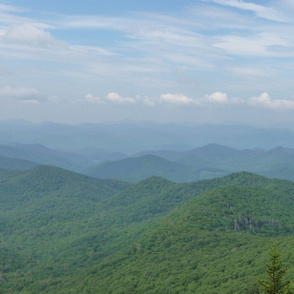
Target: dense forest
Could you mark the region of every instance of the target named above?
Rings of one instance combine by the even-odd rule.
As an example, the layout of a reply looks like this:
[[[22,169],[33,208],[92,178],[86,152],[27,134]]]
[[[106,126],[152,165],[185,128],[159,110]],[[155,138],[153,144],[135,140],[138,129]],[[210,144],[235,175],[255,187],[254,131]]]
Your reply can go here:
[[[294,242],[292,237],[294,229],[294,183],[283,180],[271,179],[245,172],[231,174],[225,177],[188,183],[175,183],[159,177],[151,177],[135,184],[112,180],[99,180],[53,167],[42,166],[26,171],[14,171],[0,170],[0,208],[1,238],[0,249],[1,293],[212,293],[258,293],[260,286],[257,280],[266,278],[265,269],[271,249],[276,242],[283,258],[289,266],[286,278],[293,279]]]

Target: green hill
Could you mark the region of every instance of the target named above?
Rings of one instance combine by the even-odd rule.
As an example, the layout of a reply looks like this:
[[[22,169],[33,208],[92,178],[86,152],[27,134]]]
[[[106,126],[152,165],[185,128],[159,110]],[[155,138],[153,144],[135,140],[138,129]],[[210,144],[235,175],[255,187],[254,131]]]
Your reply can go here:
[[[154,155],[145,155],[138,157],[131,157],[117,161],[105,162],[98,165],[90,168],[85,171],[85,173],[91,176],[99,178],[111,178],[118,179],[126,181],[134,182],[139,181],[151,176],[159,176],[168,178],[169,180],[180,181],[189,181],[193,180],[197,178],[197,172],[193,170],[193,168],[177,163],[170,161]]]
[[[159,177],[152,177],[132,185],[114,180],[99,180],[52,167],[42,166],[30,171],[0,171],[0,255],[1,289],[2,293],[157,293],[256,293],[256,278],[263,278],[269,249],[276,240],[290,263],[294,261],[294,242],[292,236],[294,228],[294,183],[281,180],[274,180],[248,173],[235,173],[222,178],[182,184],[178,184]],[[294,278],[294,270],[290,269],[288,277]]]
[[[87,274],[84,278],[80,292],[85,291],[89,285],[94,284],[103,293],[245,293],[257,293],[257,279],[263,276],[269,250],[277,240],[286,254],[289,264],[294,262],[293,241],[294,220],[293,213],[293,190],[291,197],[284,191],[287,187],[293,189],[292,183],[281,183],[283,187],[280,191],[277,185],[274,191],[267,187],[259,188],[236,186],[226,186],[211,190],[196,198],[190,200],[159,221],[145,232],[144,236],[138,239],[126,252],[117,255],[113,258],[92,269],[100,278],[94,282],[95,277]],[[294,277],[294,269],[290,269],[288,277]]]
[[[222,173],[224,175],[232,172],[245,171],[257,173],[262,175],[286,179],[294,180],[293,174],[294,164],[294,149],[290,149],[279,147],[269,150],[262,150],[258,149],[244,150],[239,151],[228,147],[215,144],[211,144],[206,146],[182,153],[175,161],[181,164],[188,165],[203,171],[209,168],[214,169],[218,168]],[[206,174],[200,172],[199,179],[203,178]]]
[[[64,151],[51,149],[44,146],[40,144],[26,144],[14,143],[9,145],[0,145],[0,156],[2,156],[13,159],[21,159],[35,162],[41,165],[51,165],[75,171],[79,171],[82,167],[93,164],[93,160],[82,155]]]
[[[34,162],[26,160],[14,158],[9,158],[4,156],[0,156],[0,169],[17,170],[29,170],[34,168],[38,166],[38,164]]]
[[[239,150],[216,144],[211,144],[206,146],[183,152],[161,151],[150,151],[150,154],[142,154],[135,157],[131,157],[117,161],[105,162],[95,166],[86,169],[83,172],[91,176],[99,178],[111,178],[134,182],[141,180],[153,175],[160,176],[176,182],[186,182],[205,179],[209,179],[226,175],[234,172],[247,171],[270,177],[282,178],[283,179],[294,180],[294,149],[290,149],[279,147],[269,150],[251,149],[253,150]]]

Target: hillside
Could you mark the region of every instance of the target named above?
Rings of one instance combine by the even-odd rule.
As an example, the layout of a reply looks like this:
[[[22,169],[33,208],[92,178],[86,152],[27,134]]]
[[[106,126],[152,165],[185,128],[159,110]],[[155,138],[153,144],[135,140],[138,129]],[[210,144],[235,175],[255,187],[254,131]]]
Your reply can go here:
[[[17,170],[29,170],[34,168],[38,166],[38,164],[34,162],[26,160],[14,158],[9,158],[4,156],[0,156],[0,169]]]
[[[193,173],[193,168],[177,163],[170,161],[154,155],[146,155],[138,157],[131,157],[117,161],[105,162],[100,164],[96,166],[91,167],[85,170],[84,173],[91,176],[99,178],[109,178],[118,179],[126,181],[135,182],[139,181],[151,176],[159,176],[167,178],[170,180],[179,181],[189,181],[193,180],[197,178],[195,170]]]
[[[50,148],[40,144],[31,144],[12,143],[5,145],[0,145],[0,157],[4,157],[8,158],[12,160],[23,160],[30,161],[37,163],[34,167],[38,165],[50,165],[70,170],[77,172],[80,172],[87,167],[105,161],[122,159],[127,157],[127,155],[122,153],[116,152],[109,152],[101,149],[93,148],[86,148],[78,150],[72,151],[59,150]],[[23,169],[21,164],[19,169]],[[6,167],[3,162],[3,168]],[[6,168],[10,168],[9,164]],[[1,166],[1,160],[0,162],[0,168]],[[21,162],[19,161],[19,165]]]
[[[226,175],[234,172],[247,171],[270,177],[274,177],[283,179],[294,180],[294,149],[279,147],[269,150],[256,149],[246,150],[237,150],[229,147],[216,144],[209,145],[182,152],[166,151],[154,151],[138,154],[136,156],[117,161],[107,162],[87,168],[82,172],[88,175],[99,178],[111,178],[135,182],[143,179],[149,176],[156,175],[161,176],[176,182],[186,182],[205,179],[209,179]]]
[[[184,184],[177,184],[158,177],[152,177],[133,185],[111,180],[97,180],[52,167],[39,167],[31,171],[1,171],[0,200],[1,243],[0,249],[3,292],[47,293],[165,293],[235,293],[240,285],[245,285],[241,293],[254,293],[256,277],[261,277],[264,272],[264,264],[274,240],[278,240],[280,246],[290,260],[294,245],[292,239],[294,224],[293,209],[294,183],[280,180],[273,180],[248,173],[235,173],[222,178]],[[294,273],[290,271],[289,275],[294,278]]]
[[[79,243],[86,237],[90,238],[93,234],[97,236],[101,233],[95,222],[101,215],[97,214],[99,203],[114,194],[126,188],[128,184],[119,181],[109,180],[98,180],[53,167],[47,166],[41,166],[29,171],[1,171],[0,184],[0,221],[1,227],[0,234],[1,238],[0,251],[2,282],[6,284],[6,291],[17,291],[18,287],[23,287],[29,281],[27,276],[24,282],[21,277],[28,269],[38,272],[39,264],[42,264],[43,270],[52,263],[56,267],[54,260],[58,252],[62,252],[68,259],[68,253],[74,248],[72,257],[80,261],[84,258],[78,248],[72,244]],[[17,284],[13,275],[20,275]]]
[[[4,156],[8,158],[17,159],[21,159],[35,162],[41,165],[52,165],[58,167],[75,171],[78,171],[81,167],[93,164],[94,161],[83,156],[78,154],[48,148],[40,144],[26,144],[14,143],[9,145],[0,145],[0,156]]]
[[[269,251],[276,240],[287,254],[288,263],[293,262],[294,258],[293,246],[294,242],[292,237],[294,228],[293,205],[293,189],[290,197],[276,186],[275,192],[268,188],[257,188],[237,186],[226,186],[212,190],[192,199],[175,210],[147,230],[142,238],[140,238],[125,252],[97,267],[95,271],[100,277],[96,284],[97,289],[104,293],[119,293],[123,292],[138,293],[257,293],[257,279],[262,278]],[[89,274],[80,290],[84,291],[88,285],[95,282]],[[294,269],[290,269],[289,278],[294,276]],[[283,183],[283,185],[293,188],[293,184]]]

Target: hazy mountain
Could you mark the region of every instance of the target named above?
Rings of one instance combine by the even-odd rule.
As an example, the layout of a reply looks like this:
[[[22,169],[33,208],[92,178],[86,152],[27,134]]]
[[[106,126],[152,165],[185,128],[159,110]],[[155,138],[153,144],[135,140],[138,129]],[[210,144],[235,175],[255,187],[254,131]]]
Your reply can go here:
[[[84,167],[92,165],[96,162],[91,156],[84,155],[76,153],[57,150],[52,149],[40,144],[28,144],[12,143],[8,145],[0,145],[0,156],[3,156],[15,159],[22,159],[31,161],[36,162],[40,164],[50,165],[67,169],[69,170],[78,171]]]
[[[120,152],[109,152],[105,150],[97,148],[93,148],[90,147],[82,149],[78,150],[75,150],[74,153],[84,157],[87,161],[95,162],[96,163],[108,161],[113,161],[123,159],[127,157],[128,157],[128,155]]]
[[[73,151],[90,147],[102,149],[108,152],[120,152],[130,154],[141,152],[147,150],[160,150],[183,151],[191,149],[196,146],[203,146],[208,144],[215,143],[224,145],[239,149],[250,149],[258,147],[268,149],[278,146],[283,146],[289,148],[294,148],[294,141],[293,130],[282,128],[265,128],[236,125],[187,125],[165,124],[146,122],[132,122],[100,124],[90,124],[68,125],[52,123],[47,123],[35,124],[23,121],[2,121],[0,124],[0,142],[19,142],[25,144],[41,144],[54,149],[69,150]]]
[[[38,166],[38,164],[34,162],[26,160],[13,158],[3,157],[5,156],[0,156],[0,169],[23,170],[29,170],[34,168]]]
[[[244,171],[252,172],[267,176],[286,179],[294,181],[294,149],[278,147],[270,150],[256,149],[239,150],[216,144],[211,144],[206,146],[192,149],[192,150],[180,152],[168,151],[155,151],[148,155],[142,155],[138,154],[134,157],[127,158],[123,160],[107,162],[88,168],[83,172],[91,176],[99,178],[111,178],[124,180],[133,182],[138,181],[153,175],[162,176],[170,180],[178,182],[186,182],[195,180],[208,179],[225,175],[233,172]]]
[[[160,176],[165,177],[171,180],[180,181],[189,181],[193,180],[197,178],[197,171],[192,168],[178,163],[172,162],[157,156],[153,155],[147,155],[139,157],[131,157],[117,161],[105,162],[93,167],[91,167],[84,171],[87,175],[99,178],[110,178],[123,180],[127,181],[134,182],[144,179],[151,176]]]

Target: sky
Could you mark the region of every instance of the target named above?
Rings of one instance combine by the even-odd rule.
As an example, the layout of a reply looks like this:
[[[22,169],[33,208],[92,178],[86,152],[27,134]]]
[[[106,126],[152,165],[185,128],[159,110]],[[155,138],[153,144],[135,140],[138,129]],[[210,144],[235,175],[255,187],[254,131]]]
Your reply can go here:
[[[86,0],[82,1],[70,0],[0,0],[0,120],[11,119],[24,119],[35,122],[50,121],[73,124],[128,120],[180,123],[222,123],[267,124],[294,123],[294,0],[265,1],[217,0],[148,0]]]

